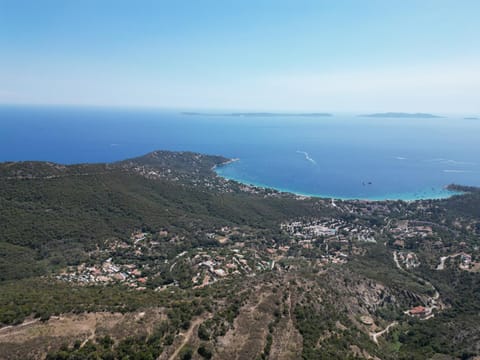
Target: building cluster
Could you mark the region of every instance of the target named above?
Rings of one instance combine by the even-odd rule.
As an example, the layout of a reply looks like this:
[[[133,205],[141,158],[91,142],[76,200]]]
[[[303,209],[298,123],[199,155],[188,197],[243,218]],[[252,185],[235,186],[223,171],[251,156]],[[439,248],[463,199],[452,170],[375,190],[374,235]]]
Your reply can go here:
[[[314,220],[297,221],[281,224],[281,229],[298,239],[314,239],[318,237],[324,237],[335,236],[338,229],[343,223],[330,220],[316,219],[312,219]]]
[[[415,238],[423,238],[431,236],[434,234],[433,230],[431,225],[424,224],[420,224],[406,220],[396,221],[396,224],[389,229],[390,234],[392,234],[395,240],[394,245],[400,247],[405,247],[405,240]]]
[[[209,229],[202,229],[195,233],[198,238],[204,237],[216,241],[219,246],[211,248],[199,247],[185,251],[173,257],[162,256],[167,243],[174,247],[185,238],[177,234],[170,233],[165,229],[155,233],[139,230],[133,231],[128,238],[123,240],[116,238],[105,241],[105,247],[97,250],[95,256],[91,256],[90,265],[82,264],[75,267],[70,267],[56,277],[62,280],[83,284],[106,284],[114,282],[122,283],[133,288],[144,289],[148,279],[150,285],[161,283],[158,279],[164,279],[166,283],[162,287],[179,285],[179,281],[185,283],[185,278],[195,287],[202,287],[231,276],[252,276],[257,273],[275,269],[275,264],[290,257],[301,256],[314,260],[320,267],[329,264],[345,264],[351,255],[360,255],[366,251],[359,243],[375,243],[385,230],[392,234],[395,240],[394,258],[398,267],[409,270],[419,266],[420,262],[416,254],[405,249],[405,241],[411,237],[425,237],[433,234],[432,225],[406,220],[394,221],[390,228],[390,221],[384,226],[372,226],[369,221],[356,220],[352,221],[337,217],[295,219],[281,224],[282,239],[278,242],[261,233],[245,227],[226,226]],[[460,268],[471,271],[475,263],[469,254],[461,253]],[[384,207],[376,208],[375,204],[365,203],[365,208],[369,211],[383,211]],[[334,206],[346,205],[340,202]]]
[[[421,264],[417,256],[414,252],[401,251],[397,251],[396,254],[396,258],[400,265],[401,264],[407,269],[412,269],[417,267]]]
[[[266,254],[258,252],[253,249],[247,248],[238,249],[239,248],[223,249],[221,251],[211,250],[201,250],[195,253],[191,253],[187,261],[192,265],[195,275],[191,280],[195,287],[203,287],[224,278],[235,275],[252,276],[257,272],[262,272],[268,270],[273,270],[275,264],[275,260],[269,258]]]
[[[348,201],[332,200],[329,204],[344,213],[350,214],[354,213],[360,216],[374,216],[385,217],[389,216],[391,212],[397,210],[395,206],[387,201],[386,202],[382,202],[363,200],[352,200]]]
[[[453,254],[440,257],[440,261],[435,270],[445,270],[446,266],[447,259],[452,259],[459,258],[459,262],[458,267],[462,270],[474,272],[480,272],[480,262],[474,260],[473,255],[463,252]]]
[[[60,280],[81,284],[98,284],[121,283],[133,288],[144,289],[149,277],[143,275],[142,271],[148,273],[154,278],[162,274],[166,275],[174,281],[160,287],[156,290],[161,290],[167,287],[177,285],[176,276],[178,268],[186,266],[195,276],[191,279],[194,287],[203,287],[224,278],[235,275],[253,276],[255,273],[273,269],[275,265],[275,257],[278,251],[280,255],[286,253],[290,247],[285,246],[280,249],[251,247],[245,246],[245,242],[237,241],[230,244],[226,244],[231,237],[236,236],[240,239],[244,234],[240,229],[225,226],[206,233],[206,237],[216,240],[221,245],[227,245],[217,248],[197,248],[179,253],[173,259],[165,259],[151,263],[142,263],[144,256],[157,246],[163,237],[165,241],[170,242],[177,237],[164,230],[154,236],[150,233],[136,230],[131,234],[129,240],[111,239],[105,241],[105,249],[95,251],[95,255],[98,260],[90,260],[96,265],[88,265],[84,264],[68,267],[55,277]]]
[[[82,284],[106,284],[114,282],[123,284],[140,290],[144,289],[149,277],[143,276],[139,266],[130,258],[142,255],[142,249],[148,242],[148,246],[155,246],[155,242],[152,239],[152,234],[136,230],[130,236],[129,241],[117,239],[110,239],[105,242],[105,248],[95,252],[97,259],[104,259],[108,256],[107,260],[98,260],[97,264],[88,266],[84,263],[77,266],[69,266],[61,273],[55,277],[60,280]],[[119,252],[128,254],[130,259],[125,265],[125,258],[121,256],[112,254],[118,254]],[[117,264],[114,259],[118,259],[122,258],[122,264]]]
[[[342,264],[346,263],[350,253],[358,254],[362,251],[354,244],[358,242],[376,242],[375,237],[375,231],[365,224],[348,222],[344,219],[332,218],[323,218],[319,219],[306,219],[293,221],[281,224],[280,228],[292,238],[292,245],[299,245],[305,249],[312,249],[316,248],[322,250],[322,254],[319,255],[318,259],[321,264],[333,263],[338,264]]]
[[[367,242],[376,242],[375,237],[375,230],[361,223],[352,223],[342,219],[332,218],[328,218],[324,219],[309,219],[285,223],[281,224],[281,229],[300,242],[307,240],[314,240],[323,239],[327,241],[333,241],[343,243],[348,243],[352,241]]]
[[[114,263],[111,257],[99,265],[88,266],[84,264],[69,268],[55,277],[60,280],[82,284],[105,284],[113,282],[121,283],[140,290],[144,289],[148,278],[142,276],[142,271],[134,264],[127,264],[119,265]]]

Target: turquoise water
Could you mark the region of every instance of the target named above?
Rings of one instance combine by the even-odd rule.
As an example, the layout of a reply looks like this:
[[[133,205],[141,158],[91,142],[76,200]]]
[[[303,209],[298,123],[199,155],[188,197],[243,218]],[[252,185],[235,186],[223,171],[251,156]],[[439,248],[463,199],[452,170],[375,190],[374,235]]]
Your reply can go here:
[[[357,117],[354,113],[329,117],[242,117],[203,115],[193,116],[183,115],[178,111],[57,107],[35,107],[1,106],[0,111],[0,161],[15,160],[45,160],[66,163],[114,161],[136,156],[158,149],[185,150],[222,155],[240,160],[216,169],[219,175],[246,183],[307,195],[352,199],[399,199],[442,198],[452,194],[443,188],[450,183],[480,186],[480,121],[463,119],[464,116],[447,115],[440,119],[382,119]]]
[[[445,186],[441,187],[432,187],[412,192],[397,193],[393,192],[374,195],[372,194],[368,194],[368,188],[355,194],[348,194],[344,195],[337,193],[313,193],[275,185],[258,182],[250,180],[251,177],[246,173],[239,173],[238,168],[239,168],[238,164],[234,165],[229,164],[229,165],[218,167],[216,170],[217,174],[228,179],[237,181],[245,184],[263,188],[273,188],[279,191],[295,193],[295,194],[303,196],[340,199],[345,200],[359,199],[376,201],[385,200],[402,200],[409,201],[425,199],[444,199],[457,194],[461,194],[461,192],[453,191],[446,189]]]

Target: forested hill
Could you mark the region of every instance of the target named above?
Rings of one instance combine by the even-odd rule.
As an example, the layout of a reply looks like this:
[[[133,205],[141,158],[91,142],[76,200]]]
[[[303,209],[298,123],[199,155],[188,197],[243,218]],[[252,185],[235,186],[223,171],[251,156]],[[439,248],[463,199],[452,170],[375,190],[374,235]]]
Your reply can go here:
[[[207,176],[214,177],[213,167],[229,161],[227,158],[220,156],[212,156],[189,152],[154,151],[143,156],[108,164],[85,164],[65,165],[49,162],[33,161],[0,163],[0,179],[17,179],[50,178],[72,175],[88,175],[120,169],[128,171],[143,171],[146,175],[150,171],[155,172],[162,176],[169,177],[182,175],[185,177],[192,178],[200,176]]]
[[[180,173],[208,175],[213,175],[212,168],[230,160],[222,156],[206,155],[190,152],[155,151],[142,156],[114,163],[117,165],[124,166],[143,166],[161,170],[171,170]]]
[[[0,246],[1,250],[0,280],[27,277],[44,273],[49,269],[77,263],[84,260],[87,253],[110,238],[128,239],[134,230],[144,228],[158,231],[163,229],[187,237],[183,244],[184,249],[199,243],[194,234],[197,226],[207,227],[248,224],[262,228],[286,218],[314,213],[320,205],[311,201],[299,202],[288,196],[266,196],[268,191],[238,192],[239,185],[217,177],[211,168],[229,160],[223,157],[183,152],[179,153],[156,151],[141,157],[110,164],[99,164],[63,165],[47,162],[0,163]]]

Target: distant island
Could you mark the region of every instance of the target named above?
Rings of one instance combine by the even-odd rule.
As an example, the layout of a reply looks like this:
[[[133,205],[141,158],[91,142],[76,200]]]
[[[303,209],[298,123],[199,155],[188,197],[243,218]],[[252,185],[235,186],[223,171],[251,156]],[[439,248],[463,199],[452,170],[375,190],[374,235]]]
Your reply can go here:
[[[479,118],[477,117],[464,117],[465,120],[479,120]]]
[[[183,112],[180,114],[191,116],[221,116],[244,117],[276,117],[280,116],[287,117],[329,117],[334,115],[327,113],[282,113],[260,112],[251,112],[229,113],[212,113],[190,112]]]
[[[441,118],[443,117],[437,115],[426,113],[413,113],[391,112],[387,112],[385,113],[377,113],[361,115],[358,116],[364,117],[385,118]]]

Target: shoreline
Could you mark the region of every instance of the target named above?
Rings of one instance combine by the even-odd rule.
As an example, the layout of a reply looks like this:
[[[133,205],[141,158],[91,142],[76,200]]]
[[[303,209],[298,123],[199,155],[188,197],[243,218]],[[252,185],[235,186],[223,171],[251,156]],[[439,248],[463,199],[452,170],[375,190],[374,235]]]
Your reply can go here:
[[[229,165],[230,164],[236,162],[240,160],[239,158],[233,158],[226,161],[216,165],[212,166],[211,170],[215,172],[218,176],[218,173],[216,171],[217,168]]]
[[[311,198],[315,198],[327,200],[332,199],[342,201],[365,201],[370,202],[393,201],[401,201],[410,202],[426,200],[444,200],[457,195],[462,195],[466,193],[462,191],[447,189],[451,185],[446,185],[439,190],[439,196],[417,197],[413,195],[416,193],[407,193],[391,194],[384,197],[378,196],[370,198],[348,197],[339,197],[335,195],[323,194],[316,194],[300,192],[289,189],[277,187],[274,187],[270,185],[260,183],[256,183],[238,178],[225,176],[224,174],[219,173],[218,169],[224,167],[240,160],[239,158],[234,158],[213,167],[212,168],[216,175],[224,179],[234,181],[246,186],[261,188],[267,190],[274,190],[283,193],[288,193],[297,196]]]

